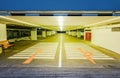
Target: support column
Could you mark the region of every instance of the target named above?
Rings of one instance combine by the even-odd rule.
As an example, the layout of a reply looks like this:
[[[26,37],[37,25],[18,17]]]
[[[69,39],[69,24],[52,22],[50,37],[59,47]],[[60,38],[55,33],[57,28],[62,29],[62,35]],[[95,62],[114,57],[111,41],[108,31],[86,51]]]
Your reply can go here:
[[[6,24],[0,24],[0,41],[8,40],[7,39],[7,33]],[[0,55],[2,52],[2,46],[0,46]]]
[[[70,30],[69,33],[69,35],[72,35],[72,30]]]
[[[37,40],[37,28],[32,28],[31,33],[31,40]]]
[[[52,35],[55,35],[56,33],[56,31],[52,31]]]
[[[46,38],[46,33],[47,35],[46,30],[42,30],[42,37],[45,38]]]
[[[50,31],[50,36],[52,36],[52,31]]]
[[[51,36],[52,35],[52,31],[47,31],[47,36]]]
[[[76,30],[73,30],[72,32],[72,36],[77,36],[77,34]]]
[[[0,24],[0,41],[7,40],[7,33],[6,24]]]
[[[66,31],[67,36],[69,33],[69,31]]]
[[[77,31],[77,38],[80,38],[81,37],[81,33],[79,29]]]
[[[72,29],[71,33],[72,37],[74,35],[74,31]]]

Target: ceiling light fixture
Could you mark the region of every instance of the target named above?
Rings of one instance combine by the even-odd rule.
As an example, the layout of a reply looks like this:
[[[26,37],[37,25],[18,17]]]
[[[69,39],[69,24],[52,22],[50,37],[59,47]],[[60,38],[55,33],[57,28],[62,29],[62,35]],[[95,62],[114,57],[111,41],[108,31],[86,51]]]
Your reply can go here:
[[[58,16],[58,24],[60,28],[60,31],[63,31],[63,23],[64,19],[63,21],[63,16]]]
[[[27,22],[15,19],[6,17],[4,16],[0,16],[0,18],[7,20],[12,21],[19,23],[20,23],[32,26],[38,26],[38,25]]]

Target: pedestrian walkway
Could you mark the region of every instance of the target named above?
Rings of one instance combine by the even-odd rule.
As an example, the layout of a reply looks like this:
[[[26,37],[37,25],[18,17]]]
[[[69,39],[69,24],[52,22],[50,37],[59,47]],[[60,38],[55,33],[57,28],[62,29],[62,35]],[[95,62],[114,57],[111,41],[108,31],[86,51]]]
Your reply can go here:
[[[10,59],[26,59],[30,57],[39,49],[41,49],[41,52],[34,57],[34,59],[55,59],[56,52],[58,44],[59,43],[49,42],[42,42],[40,43],[39,43],[33,46],[22,51],[18,53],[13,55],[14,56],[7,57]]]
[[[85,54],[83,54],[78,50],[81,49],[85,51],[85,52],[89,52],[92,53],[92,58],[96,60],[113,60],[115,59],[111,57],[106,55],[99,51],[94,49],[91,47],[83,43],[78,42],[80,43],[78,43],[75,42],[71,43],[65,43],[65,47],[66,57],[68,59],[88,59],[83,55]]]

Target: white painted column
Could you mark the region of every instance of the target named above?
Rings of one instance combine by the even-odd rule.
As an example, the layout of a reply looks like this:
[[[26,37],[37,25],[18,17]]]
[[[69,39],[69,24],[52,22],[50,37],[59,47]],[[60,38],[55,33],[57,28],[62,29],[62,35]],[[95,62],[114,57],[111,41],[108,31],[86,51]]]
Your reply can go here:
[[[37,28],[32,28],[31,33],[31,40],[37,40]]]
[[[3,51],[2,50],[2,46],[0,46],[0,55]]]
[[[74,32],[72,30],[71,33],[72,37],[74,34]]]
[[[66,34],[69,35],[69,31],[66,31]]]
[[[47,36],[51,36],[52,35],[52,31],[47,31]]]
[[[52,35],[55,35],[56,33],[56,31],[52,31]]]
[[[7,40],[7,35],[6,24],[0,24],[0,41]]]
[[[50,36],[52,36],[52,31],[48,32],[50,33]]]
[[[7,39],[7,35],[6,24],[0,24],[0,41],[8,40]],[[2,52],[2,47],[0,45],[0,55]]]
[[[77,32],[76,31],[72,31],[72,36],[77,36]]]
[[[72,31],[69,31],[69,35],[72,35]]]
[[[69,29],[68,34],[69,36],[71,33]]]
[[[77,38],[80,38],[81,36],[81,34],[80,30],[77,30]]]
[[[42,30],[42,37],[45,38],[47,33],[46,34],[46,30]]]

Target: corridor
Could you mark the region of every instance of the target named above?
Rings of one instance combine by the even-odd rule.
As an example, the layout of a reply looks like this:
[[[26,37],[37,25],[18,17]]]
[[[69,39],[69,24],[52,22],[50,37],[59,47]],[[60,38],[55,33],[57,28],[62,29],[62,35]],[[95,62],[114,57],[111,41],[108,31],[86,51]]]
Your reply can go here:
[[[119,73],[120,64],[118,60],[118,59],[106,54],[106,52],[107,50],[102,51],[97,48],[92,47],[89,45],[93,45],[88,41],[85,41],[81,39],[79,39],[75,37],[70,36],[66,34],[55,34],[57,35],[53,36],[43,39],[39,39],[36,41],[21,41],[14,43],[16,44],[14,48],[15,49],[11,48],[5,51],[5,53],[1,54],[0,68],[3,71],[0,71],[0,76],[3,77],[8,77],[12,78],[13,76],[16,77],[22,77],[23,75],[27,77],[33,78],[38,76],[43,77],[41,76],[54,78],[59,77],[65,77],[69,78],[80,77],[85,77],[87,78],[89,76],[94,78],[95,77],[101,78],[104,77],[108,78],[112,76],[112,77],[116,77],[116,78],[120,76]],[[84,50],[84,52],[92,53],[90,56],[95,63],[95,64],[80,51]],[[24,62],[27,61],[27,63]]]

